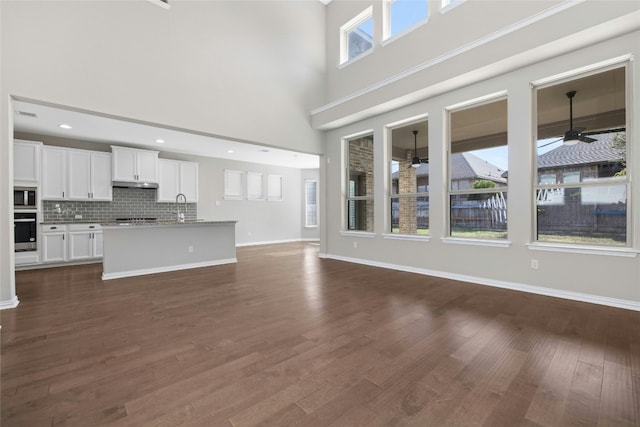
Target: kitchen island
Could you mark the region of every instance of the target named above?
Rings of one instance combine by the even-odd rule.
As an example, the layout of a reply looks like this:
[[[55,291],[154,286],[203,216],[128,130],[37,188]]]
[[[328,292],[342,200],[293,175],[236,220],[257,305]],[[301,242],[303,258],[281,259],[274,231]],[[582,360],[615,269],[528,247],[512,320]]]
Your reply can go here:
[[[237,262],[235,244],[235,225],[237,221],[214,221],[188,220],[184,222],[170,221],[113,223],[102,223],[104,244],[103,248],[103,270],[102,279],[105,280],[186,269],[212,266]]]

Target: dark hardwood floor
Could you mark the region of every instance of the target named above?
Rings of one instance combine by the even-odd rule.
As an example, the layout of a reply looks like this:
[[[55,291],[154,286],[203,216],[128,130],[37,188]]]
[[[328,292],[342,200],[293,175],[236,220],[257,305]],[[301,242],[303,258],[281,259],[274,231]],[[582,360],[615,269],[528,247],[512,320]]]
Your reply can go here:
[[[289,425],[312,426],[572,426],[640,426],[640,313],[318,258],[316,245],[302,243],[239,248],[237,264],[102,282],[100,264],[17,272],[18,309],[1,311],[1,426],[274,426]]]

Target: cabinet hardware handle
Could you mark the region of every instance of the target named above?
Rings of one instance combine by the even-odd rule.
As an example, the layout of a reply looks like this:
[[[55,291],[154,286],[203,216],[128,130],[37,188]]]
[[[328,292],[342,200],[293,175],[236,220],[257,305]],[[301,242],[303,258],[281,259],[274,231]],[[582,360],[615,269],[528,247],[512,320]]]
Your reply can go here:
[[[57,229],[57,227],[52,227],[49,229],[53,230]]]
[[[90,230],[91,229],[95,228],[95,226],[89,226]]]
[[[64,198],[65,194],[64,190],[62,193],[62,197]]]

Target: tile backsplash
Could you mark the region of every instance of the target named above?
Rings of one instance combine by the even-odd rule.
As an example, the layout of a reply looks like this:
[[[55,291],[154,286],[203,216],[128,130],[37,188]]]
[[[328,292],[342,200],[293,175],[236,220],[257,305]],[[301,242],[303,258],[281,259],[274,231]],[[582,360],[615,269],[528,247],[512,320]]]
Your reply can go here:
[[[96,222],[112,220],[117,218],[132,217],[156,218],[160,220],[172,220],[176,218],[176,203],[164,203],[156,202],[156,189],[123,188],[113,187],[113,201],[57,201],[43,200],[42,222],[48,223],[55,222]],[[197,203],[187,203],[186,219],[197,219]],[[76,219],[75,215],[82,215],[82,219]]]

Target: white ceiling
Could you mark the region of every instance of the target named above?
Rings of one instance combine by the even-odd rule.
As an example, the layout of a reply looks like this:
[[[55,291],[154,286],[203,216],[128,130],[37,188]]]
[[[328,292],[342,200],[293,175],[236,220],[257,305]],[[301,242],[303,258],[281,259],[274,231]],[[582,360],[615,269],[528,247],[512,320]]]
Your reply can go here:
[[[20,100],[13,100],[14,116],[14,131],[66,138],[91,142],[139,147],[161,151],[187,154],[303,169],[314,169],[319,167],[319,156],[285,150],[203,134],[121,119],[102,116],[57,106],[53,106]],[[63,129],[58,126],[64,123],[70,125],[72,129]],[[157,143],[158,139],[164,140],[164,143]],[[35,117],[23,113],[35,114]]]

